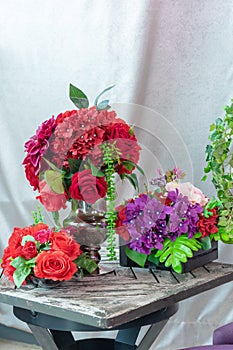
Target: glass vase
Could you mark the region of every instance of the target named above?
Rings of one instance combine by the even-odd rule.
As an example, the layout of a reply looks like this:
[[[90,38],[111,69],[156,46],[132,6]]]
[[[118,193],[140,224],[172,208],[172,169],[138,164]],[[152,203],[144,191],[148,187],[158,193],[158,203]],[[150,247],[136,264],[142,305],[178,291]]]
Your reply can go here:
[[[68,217],[63,220],[63,226],[73,237],[80,245],[82,251],[87,253],[87,257],[91,258],[93,260],[98,264],[101,258],[99,252],[102,244],[107,238],[106,232],[107,232],[106,215],[104,209],[97,209],[91,205],[83,201],[79,200],[72,200],[71,205],[71,211]],[[99,274],[99,268],[98,268],[91,274]]]

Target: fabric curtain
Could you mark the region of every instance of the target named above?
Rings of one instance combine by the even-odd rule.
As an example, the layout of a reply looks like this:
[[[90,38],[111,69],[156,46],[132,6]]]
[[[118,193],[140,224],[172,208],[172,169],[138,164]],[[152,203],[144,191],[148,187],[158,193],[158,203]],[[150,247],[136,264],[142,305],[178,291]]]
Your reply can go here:
[[[69,83],[79,86],[92,100],[106,87],[116,83],[115,88],[108,92],[108,96],[114,107],[125,118],[135,124],[142,150],[140,165],[145,169],[147,180],[156,175],[157,166],[165,169],[175,164],[187,172],[187,178],[210,196],[215,192],[210,180],[205,183],[201,182],[205,160],[205,147],[208,142],[209,125],[219,116],[224,114],[223,107],[228,104],[233,96],[232,86],[233,66],[233,0],[227,0],[110,0],[48,0],[0,0],[0,72],[1,82],[0,105],[0,160],[1,164],[0,199],[0,256],[6,244],[9,236],[15,226],[22,227],[32,223],[31,211],[37,207],[36,195],[26,180],[21,163],[24,157],[24,142],[35,133],[36,129],[44,120],[74,107],[68,97]],[[171,319],[161,334],[157,343],[150,349],[170,350],[187,346],[211,343],[213,329],[232,320],[233,284],[230,283],[181,302],[179,312]],[[0,323],[22,329],[27,328],[13,317],[11,307],[0,303]],[[233,263],[232,246],[219,244],[219,261]],[[125,184],[123,189],[118,185],[118,200],[131,193]],[[43,213],[49,222],[50,217]]]

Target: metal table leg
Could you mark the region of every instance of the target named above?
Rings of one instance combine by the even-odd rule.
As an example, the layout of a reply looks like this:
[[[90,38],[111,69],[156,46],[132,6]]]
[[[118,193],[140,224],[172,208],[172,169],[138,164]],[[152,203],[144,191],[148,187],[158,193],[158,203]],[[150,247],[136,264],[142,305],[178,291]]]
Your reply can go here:
[[[168,320],[164,320],[160,322],[152,325],[151,325],[147,332],[141,341],[137,348],[137,350],[148,350],[154,342],[166,324]]]
[[[59,350],[59,349],[53,339],[53,338],[48,330],[44,328],[37,326],[31,325],[33,324],[28,324],[28,326],[32,332],[37,341],[42,348],[44,350]]]

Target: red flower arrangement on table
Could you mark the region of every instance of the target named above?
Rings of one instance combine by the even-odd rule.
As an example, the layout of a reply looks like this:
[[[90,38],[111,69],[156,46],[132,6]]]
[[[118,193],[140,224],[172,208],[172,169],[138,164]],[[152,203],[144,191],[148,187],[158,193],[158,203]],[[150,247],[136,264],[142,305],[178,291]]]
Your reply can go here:
[[[211,248],[211,241],[220,239],[218,224],[218,209],[221,203],[214,198],[210,200],[197,188],[188,182],[184,183],[179,181],[186,175],[176,167],[164,175],[160,172],[158,177],[153,179],[151,183],[157,187],[155,191],[143,193],[129,200],[115,209],[118,211],[117,232],[127,244],[125,250],[127,257],[144,268],[146,263],[150,262],[156,265],[163,264],[167,267],[171,266],[174,271],[178,273],[182,273],[182,264],[192,257],[194,252],[200,249],[207,250]]]
[[[113,238],[115,231],[115,216],[114,205],[115,191],[113,174],[117,173],[122,179],[126,178],[137,188],[137,179],[133,171],[138,164],[140,148],[137,141],[132,127],[128,125],[125,121],[118,117],[115,111],[109,111],[109,100],[99,101],[100,96],[112,87],[105,89],[95,100],[94,106],[90,107],[87,96],[81,90],[70,84],[70,98],[79,109],[65,112],[42,123],[35,133],[25,144],[26,157],[23,162],[25,169],[26,177],[35,191],[36,190],[40,193],[37,197],[47,210],[53,213],[59,226],[58,211],[66,208],[67,201],[80,200],[92,205],[99,199],[105,197],[108,203],[107,212],[107,227],[109,239],[109,248],[110,254],[114,259],[113,244]]]
[[[63,230],[58,231],[52,230],[44,223],[37,223],[39,224],[29,226],[22,228],[15,227],[9,239],[8,245],[5,249],[1,265],[4,275],[18,287],[36,277],[36,278],[57,281],[68,281],[76,274],[80,272],[84,268],[90,273],[96,269],[96,264],[85,256],[87,255],[81,251],[80,246],[76,241]]]

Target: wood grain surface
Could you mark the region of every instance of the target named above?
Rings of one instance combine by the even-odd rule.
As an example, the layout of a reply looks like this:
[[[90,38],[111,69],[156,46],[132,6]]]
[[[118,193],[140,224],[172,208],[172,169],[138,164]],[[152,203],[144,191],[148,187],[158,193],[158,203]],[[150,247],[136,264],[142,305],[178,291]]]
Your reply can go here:
[[[59,286],[53,289],[36,288],[32,286],[25,286],[17,289],[3,276],[0,281],[0,302],[39,312],[46,314],[105,329],[110,329],[117,326],[151,313],[190,297],[233,280],[233,265],[217,263],[210,263],[203,267],[196,269],[191,272],[180,275],[168,271],[134,268],[129,268],[121,267],[116,263],[109,264],[103,262],[101,269],[102,275],[95,277],[74,278],[73,280],[63,283]]]

